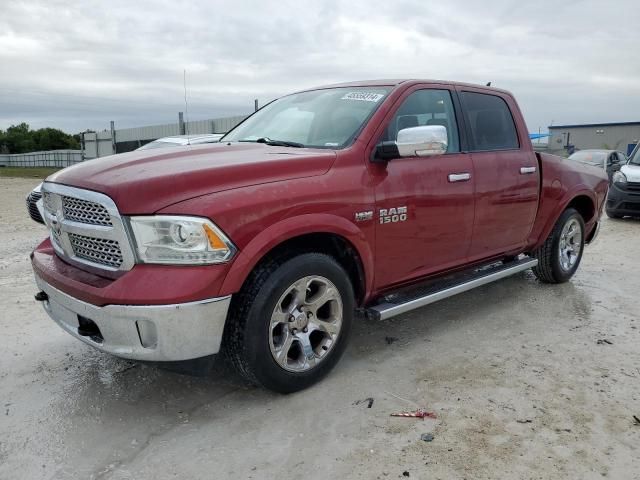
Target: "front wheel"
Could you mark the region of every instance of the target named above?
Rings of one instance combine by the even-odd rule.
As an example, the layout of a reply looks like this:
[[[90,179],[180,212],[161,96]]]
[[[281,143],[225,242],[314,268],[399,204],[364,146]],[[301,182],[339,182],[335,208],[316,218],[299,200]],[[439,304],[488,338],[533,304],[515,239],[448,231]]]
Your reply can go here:
[[[584,245],[584,221],[581,215],[573,208],[566,209],[556,223],[551,233],[542,246],[537,249],[532,255],[540,262],[532,269],[537,278],[546,283],[562,283],[568,281],[575,273],[581,261]]]
[[[331,256],[315,253],[305,253],[283,261],[269,262],[257,268],[251,275],[242,291],[234,297],[231,314],[226,326],[223,347],[227,357],[239,373],[250,381],[275,391],[285,393],[301,390],[320,380],[332,369],[343,353],[349,337],[355,304],[353,289],[347,273]]]

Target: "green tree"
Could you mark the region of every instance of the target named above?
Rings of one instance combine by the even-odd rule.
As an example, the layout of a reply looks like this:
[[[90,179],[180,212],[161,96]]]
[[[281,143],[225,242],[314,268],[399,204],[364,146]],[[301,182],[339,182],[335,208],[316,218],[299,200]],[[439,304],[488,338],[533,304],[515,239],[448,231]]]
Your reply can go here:
[[[18,125],[12,125],[4,132],[0,130],[0,151],[5,151],[9,153],[26,153],[36,151],[42,151],[64,149],[77,149],[81,147],[78,138],[53,128],[44,128],[36,130],[31,130],[28,124],[23,122]]]

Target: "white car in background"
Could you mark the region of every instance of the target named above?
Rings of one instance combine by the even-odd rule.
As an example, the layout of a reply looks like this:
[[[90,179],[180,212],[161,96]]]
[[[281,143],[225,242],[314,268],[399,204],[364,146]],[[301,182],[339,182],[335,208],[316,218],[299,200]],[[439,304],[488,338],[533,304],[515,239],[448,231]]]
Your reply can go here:
[[[202,134],[198,135],[182,135],[165,137],[155,140],[140,147],[135,150],[146,150],[151,149],[200,144],[209,143],[217,143],[224,134]]]

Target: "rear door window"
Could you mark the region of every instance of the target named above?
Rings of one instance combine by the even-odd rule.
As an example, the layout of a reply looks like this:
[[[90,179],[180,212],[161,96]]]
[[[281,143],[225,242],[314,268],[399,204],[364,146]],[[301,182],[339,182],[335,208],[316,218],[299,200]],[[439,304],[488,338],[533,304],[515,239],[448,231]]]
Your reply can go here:
[[[507,104],[502,98],[494,95],[463,91],[461,94],[465,118],[471,132],[471,150],[476,151],[499,150],[515,149],[519,148],[517,132],[513,117]]]

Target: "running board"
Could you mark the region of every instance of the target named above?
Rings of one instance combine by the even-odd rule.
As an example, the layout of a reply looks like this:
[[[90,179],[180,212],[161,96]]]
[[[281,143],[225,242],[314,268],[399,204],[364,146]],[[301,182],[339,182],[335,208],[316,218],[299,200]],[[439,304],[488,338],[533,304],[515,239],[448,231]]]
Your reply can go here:
[[[458,276],[450,280],[433,285],[424,286],[411,293],[389,294],[382,298],[383,302],[365,309],[366,315],[378,320],[384,320],[407,312],[472,289],[501,279],[510,276],[536,266],[539,260],[527,256],[505,264],[501,263],[489,265]]]

